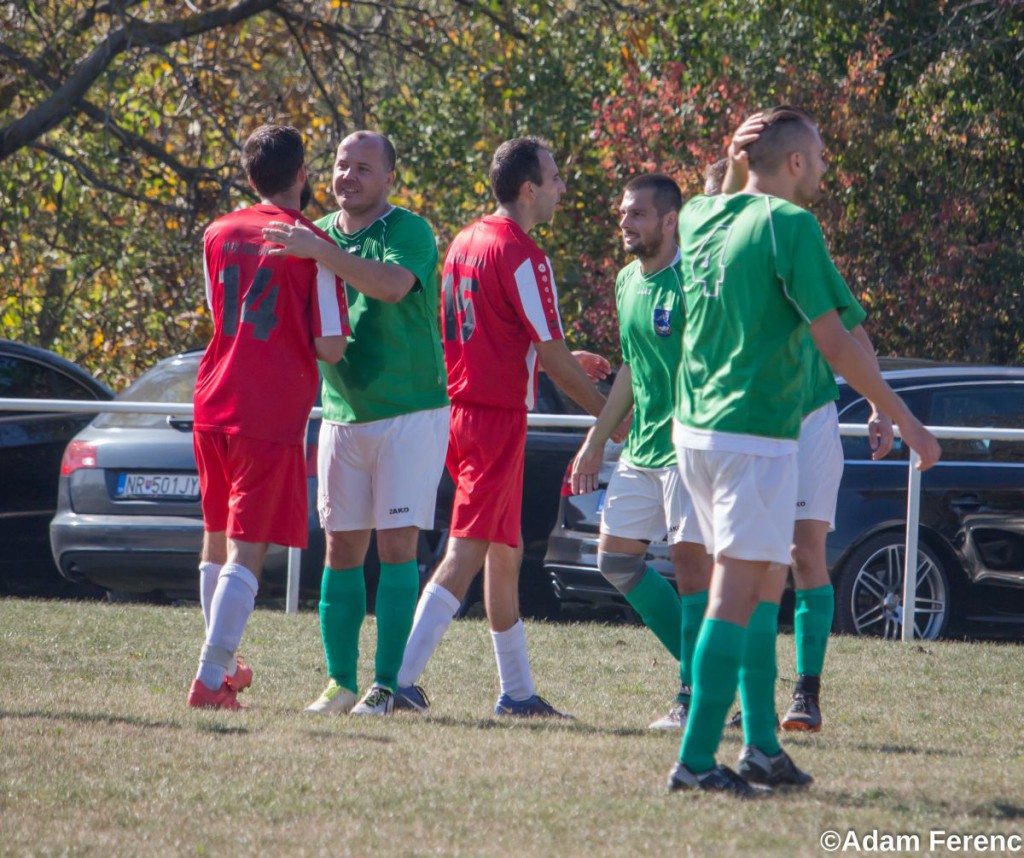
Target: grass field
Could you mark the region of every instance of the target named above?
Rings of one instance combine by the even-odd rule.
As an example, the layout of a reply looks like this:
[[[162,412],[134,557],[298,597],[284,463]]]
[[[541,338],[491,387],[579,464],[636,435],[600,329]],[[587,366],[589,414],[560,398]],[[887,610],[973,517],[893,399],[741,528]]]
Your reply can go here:
[[[434,703],[429,716],[401,713],[389,719],[312,718],[301,713],[326,682],[316,614],[257,610],[242,648],[257,673],[245,713],[193,712],[184,705],[203,631],[199,609],[0,600],[0,854],[5,855],[457,855],[826,855],[819,842],[824,831],[855,832],[864,851],[871,835],[917,837],[902,854],[995,854],[990,850],[929,848],[932,829],[961,834],[1024,835],[1023,651],[1016,645],[948,643],[915,646],[837,637],[831,645],[823,696],[826,725],[821,735],[784,738],[791,755],[818,780],[808,791],[748,803],[721,796],[665,793],[665,779],[678,753],[679,735],[650,732],[646,724],[667,709],[676,688],[676,669],[644,628],[591,623],[527,625],[539,692],[577,716],[572,722],[513,722],[491,718],[498,683],[486,625],[478,620],[455,622],[422,679]],[[794,674],[792,636],[780,636],[779,707],[783,709]],[[361,678],[371,678],[373,618],[364,630]],[[720,758],[734,766],[742,739],[728,730]]]

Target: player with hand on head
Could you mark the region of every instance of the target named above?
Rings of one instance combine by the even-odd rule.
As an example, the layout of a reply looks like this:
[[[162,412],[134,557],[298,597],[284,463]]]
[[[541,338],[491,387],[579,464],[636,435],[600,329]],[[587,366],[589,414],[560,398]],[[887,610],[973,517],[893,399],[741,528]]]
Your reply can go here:
[[[237,649],[254,604],[268,542],[305,548],[308,531],[304,445],[306,425],[319,382],[316,359],[335,361],[344,356],[349,331],[345,291],[338,277],[313,261],[274,255],[261,232],[267,224],[284,218],[316,231],[299,213],[310,195],[301,136],[293,127],[267,125],[254,130],[243,146],[242,161],[250,184],[261,197],[261,203],[221,217],[207,228],[204,238],[204,267],[207,299],[214,324],[213,337],[200,364],[194,395],[194,445],[200,480],[204,529],[200,571],[200,592],[207,634],[187,703],[191,707],[238,709],[237,693],[252,682],[252,670],[237,656]]]
[[[820,681],[834,613],[834,592],[827,565],[825,545],[828,532],[834,529],[837,499],[844,461],[835,401],[839,393],[833,373],[808,332],[802,342],[807,382],[802,424],[798,441],[798,489],[791,561],[795,590],[794,628],[798,677],[790,706],[780,723],[786,731],[820,732],[822,722],[819,703]],[[727,158],[719,162],[723,170],[722,179],[726,193],[740,191],[748,180],[748,146],[756,141],[763,126],[760,114],[755,114],[741,125],[730,144]],[[889,454],[893,441],[892,421],[873,405],[867,422],[873,460]],[[862,324],[867,315],[851,295],[851,306],[840,318],[878,368],[874,348]],[[741,712],[730,718],[729,725],[742,726]]]
[[[691,199],[679,216],[686,321],[675,414],[674,440],[683,479],[693,499],[704,539],[715,558],[708,609],[694,655],[694,694],[678,760],[669,777],[669,789],[724,791],[746,797],[773,786],[803,786],[812,780],[781,750],[775,730],[774,697],[778,608],[793,538],[797,487],[797,446],[808,384],[802,341],[807,331],[831,367],[896,422],[905,441],[920,454],[920,468],[930,468],[940,457],[940,445],[880,376],[876,364],[841,320],[856,304],[831,261],[816,219],[804,207],[818,196],[825,167],[822,141],[814,120],[805,111],[781,106],[763,114],[759,139],[748,146],[749,177],[740,193]],[[745,739],[737,772],[715,762],[724,722],[742,675]]]

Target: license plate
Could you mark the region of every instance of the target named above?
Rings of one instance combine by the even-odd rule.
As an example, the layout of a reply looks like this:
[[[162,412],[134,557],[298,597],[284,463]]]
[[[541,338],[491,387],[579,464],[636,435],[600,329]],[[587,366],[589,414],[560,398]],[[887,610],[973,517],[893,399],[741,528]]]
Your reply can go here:
[[[176,499],[195,500],[199,498],[199,475],[182,474],[124,473],[119,475],[115,495],[118,498]]]

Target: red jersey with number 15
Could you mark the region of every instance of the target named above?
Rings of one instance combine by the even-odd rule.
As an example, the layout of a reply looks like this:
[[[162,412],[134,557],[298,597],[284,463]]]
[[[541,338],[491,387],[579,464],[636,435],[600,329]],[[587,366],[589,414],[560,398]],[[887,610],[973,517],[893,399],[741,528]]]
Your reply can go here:
[[[345,288],[339,277],[313,260],[267,254],[274,245],[263,240],[262,230],[270,221],[299,222],[326,238],[325,234],[296,211],[261,204],[221,217],[207,228],[204,239],[204,265],[207,301],[214,321],[214,334],[200,365],[194,395],[195,427],[285,444],[303,444],[305,423],[314,404],[319,381],[313,338],[350,334]]]
[[[537,356],[533,343],[563,338],[556,288],[550,260],[514,220],[499,216],[486,216],[459,232],[447,253],[443,271],[443,331],[450,400],[520,410],[531,408],[535,402]]]

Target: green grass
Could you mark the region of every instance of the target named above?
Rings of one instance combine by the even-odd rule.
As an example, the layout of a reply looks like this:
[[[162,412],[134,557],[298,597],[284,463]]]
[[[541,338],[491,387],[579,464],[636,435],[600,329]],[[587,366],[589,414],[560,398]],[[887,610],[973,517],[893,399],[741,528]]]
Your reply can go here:
[[[646,730],[673,700],[677,670],[642,626],[528,623],[532,661],[541,694],[577,715],[573,722],[509,722],[489,716],[498,692],[487,626],[480,620],[455,622],[422,679],[435,704],[427,717],[402,712],[390,719],[312,718],[301,713],[326,683],[316,614],[259,610],[250,623],[242,649],[257,674],[243,713],[192,712],[184,704],[203,633],[200,610],[0,599],[0,855],[348,855],[381,851],[389,855],[824,855],[818,840],[824,830],[920,835],[924,855],[931,828],[963,833],[1024,834],[1024,751],[1021,649],[1014,645],[949,643],[911,645],[837,637],[831,644],[823,696],[826,728],[819,736],[785,736],[784,745],[817,780],[809,790],[745,804],[723,796],[665,793],[664,782],[678,752],[679,736]],[[778,706],[784,708],[794,671],[792,636],[781,636]],[[373,618],[364,629],[361,679],[371,678]],[[728,730],[719,756],[733,765],[742,739]]]

